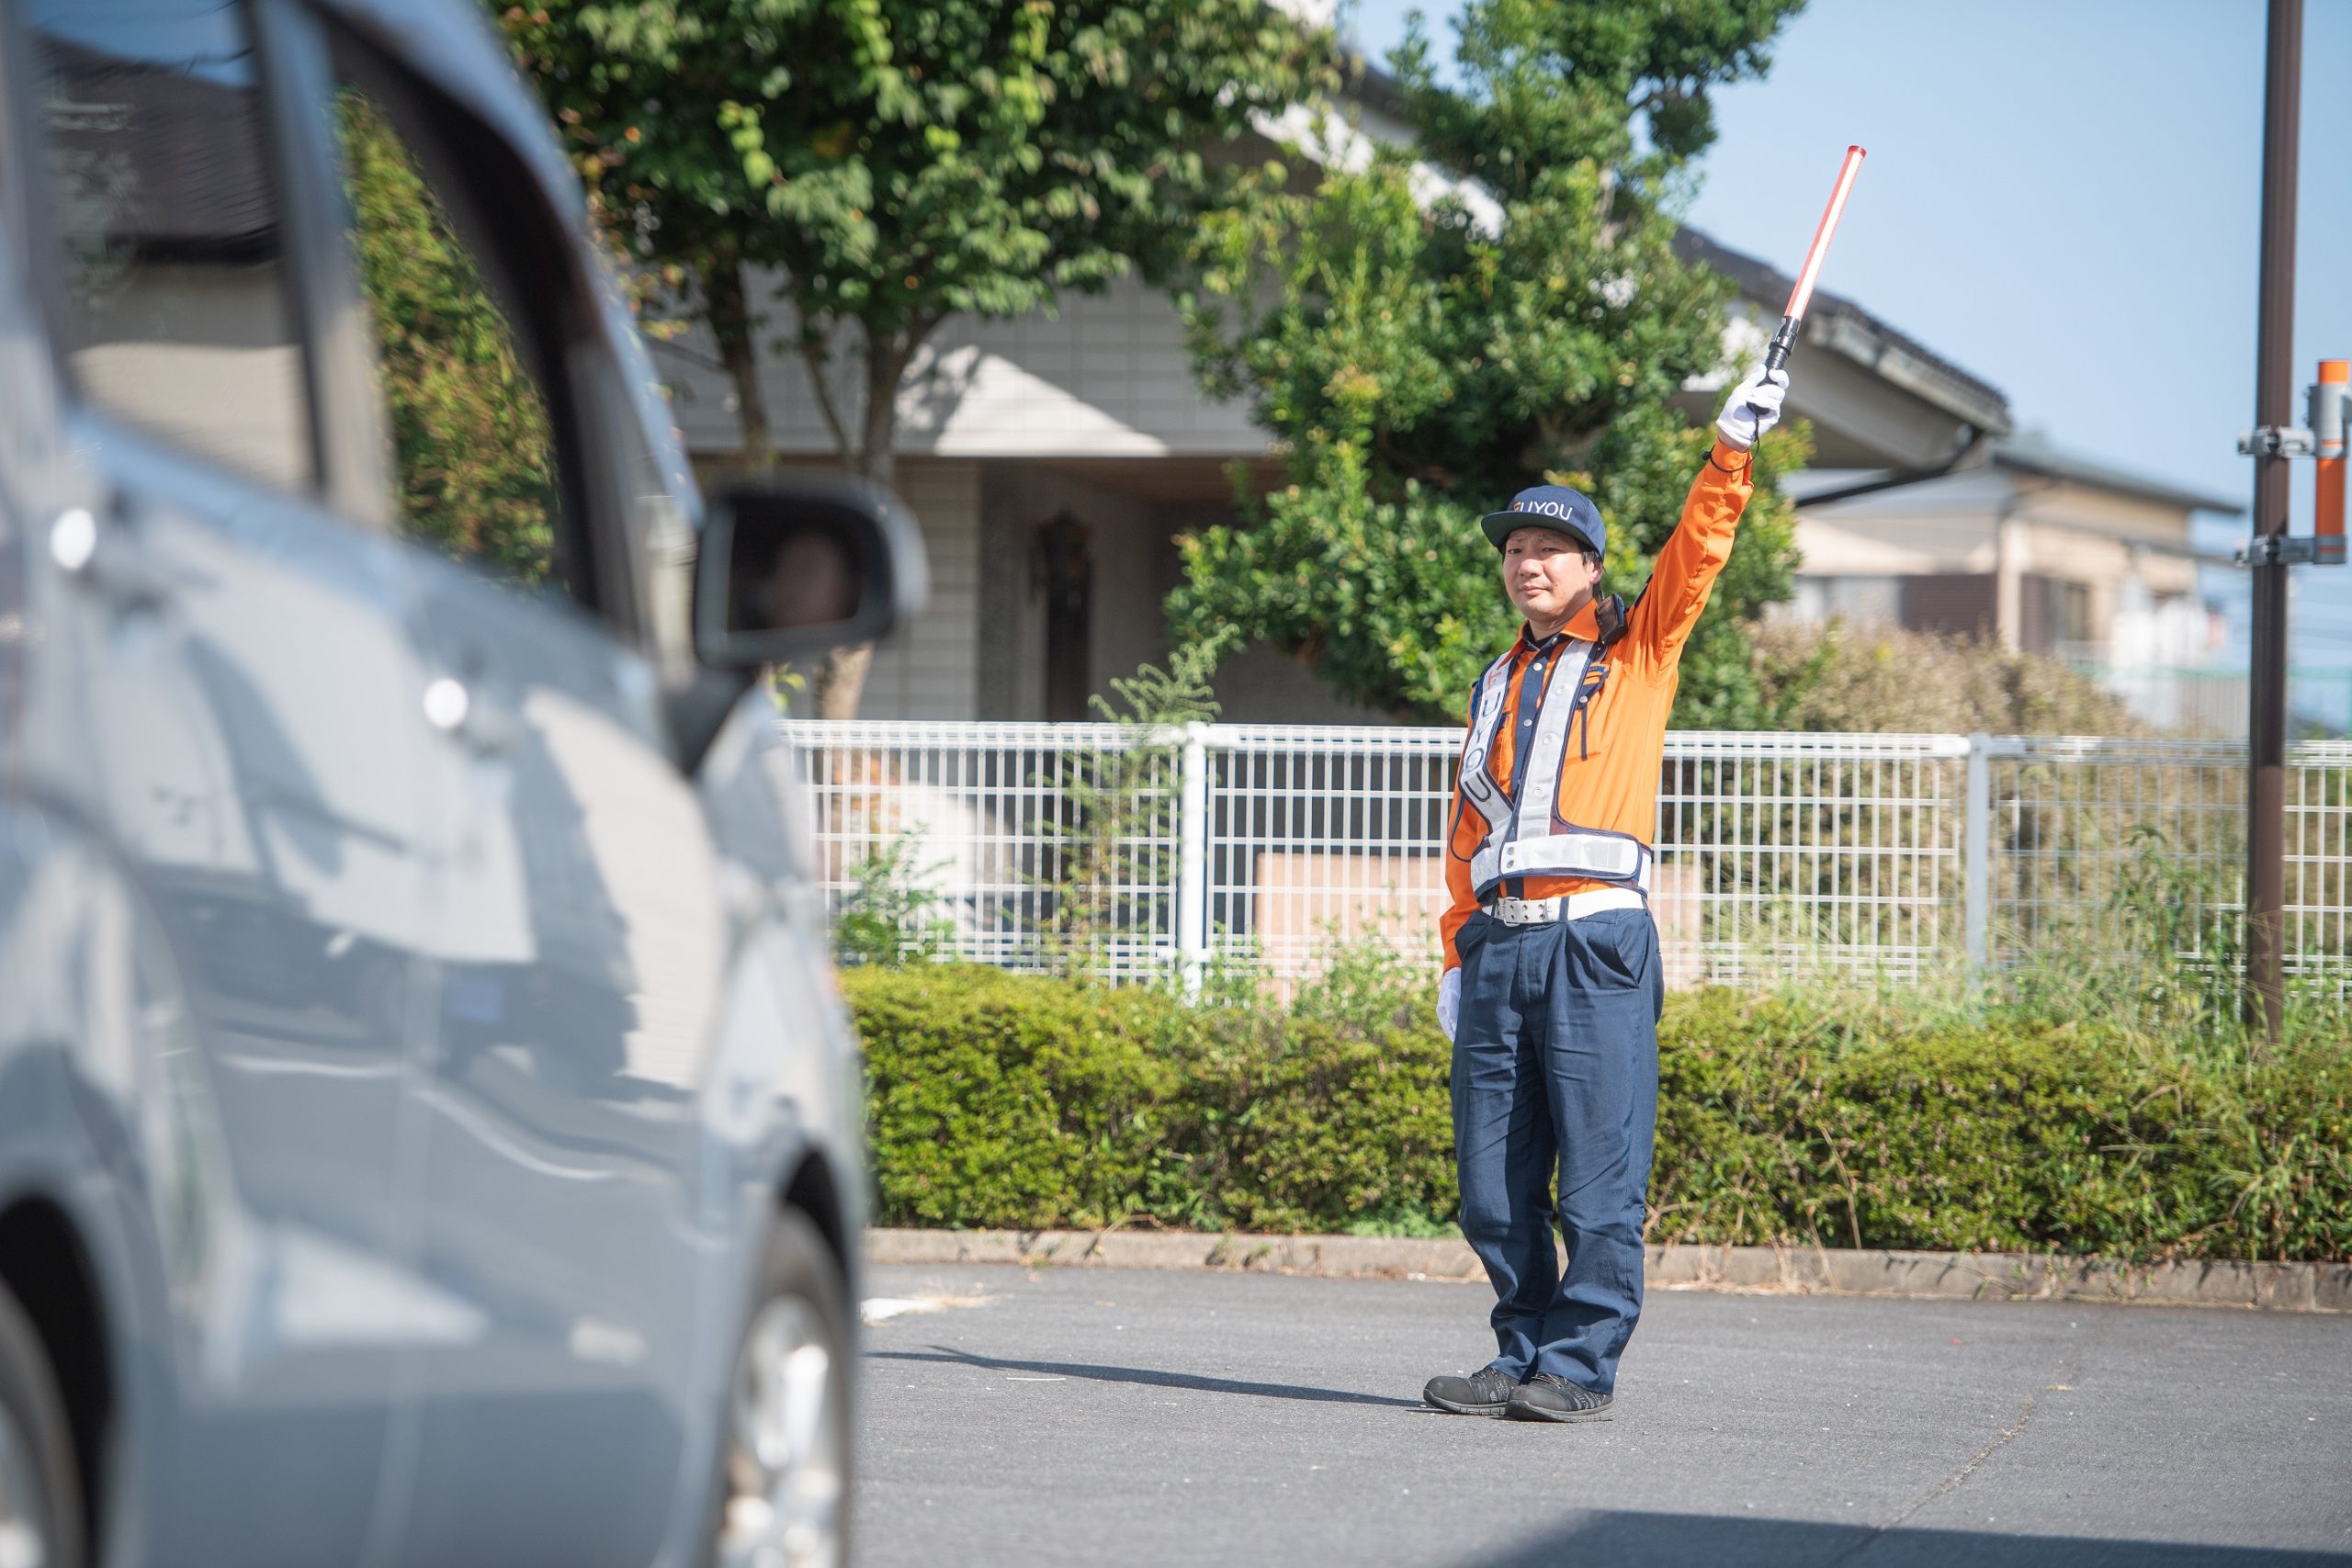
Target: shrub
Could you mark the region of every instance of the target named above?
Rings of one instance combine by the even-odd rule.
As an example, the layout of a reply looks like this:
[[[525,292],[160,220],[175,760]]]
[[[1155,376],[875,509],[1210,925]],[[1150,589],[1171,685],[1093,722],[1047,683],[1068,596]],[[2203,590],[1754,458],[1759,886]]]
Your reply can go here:
[[[2054,660],[1953,636],[1834,620],[1822,624],[1776,622],[1757,630],[1751,646],[1755,677],[1774,727],[1812,731],[2134,735],[2146,731],[2121,701],[2088,677]]]
[[[2352,1260],[2352,1056],[2340,1037],[2335,1043],[2308,1045],[2264,1063],[2245,1075],[2245,1120],[2220,1147],[2208,1205],[2219,1211],[2207,1235],[2198,1237],[2204,1256]]]
[[[1312,1019],[1295,1021],[1281,1032],[1279,1049],[1229,1058],[1216,1085],[1219,1100],[1223,1183],[1215,1207],[1238,1228],[1266,1231],[1351,1229],[1367,1221],[1402,1223],[1417,1213],[1450,1219],[1456,1205],[1445,1046],[1431,1030],[1391,1029],[1368,1037]]]
[[[1185,1023],[1177,1002],[1150,989],[1088,987],[967,964],[854,970],[842,977],[869,1051],[872,1145],[876,1159],[878,1213],[888,1223],[990,1226],[1098,1225],[1127,1216],[1148,1190],[1155,1157],[1188,1140],[1184,1119],[1197,1116],[1169,1044]]]
[[[1810,1019],[1786,998],[1755,999],[1721,990],[1699,993],[1675,1009],[1661,1042],[1661,1151],[1653,1184],[1656,1239],[2114,1254],[2139,1251],[2195,1201],[2200,1155],[2211,1151],[2215,1092],[2188,1068],[2134,1061],[2113,1033],[2037,1023],[1937,1029],[1840,1050],[1834,1037],[1807,1036]]]
[[[2134,1258],[2352,1259],[2352,1055],[2340,1038],[2235,1062],[2169,1052],[2112,1023],[1866,1007],[1714,989],[1670,995],[1660,1033],[1661,1095],[1650,1231],[1652,1240],[2041,1251]],[[882,1224],[1030,1228],[1140,1223],[1209,1228],[1429,1234],[1455,1213],[1445,1045],[1414,992],[1385,993],[1362,972],[1292,1004],[1188,1008],[1159,990],[1080,984],[964,965],[846,973],[842,980],[867,1046]]]
[[[933,961],[945,952],[954,932],[953,923],[937,914],[942,901],[926,882],[946,863],[921,865],[922,829],[919,827],[901,830],[888,844],[874,850],[851,869],[852,886],[833,921],[833,944],[837,962],[845,966],[872,964],[888,965]]]

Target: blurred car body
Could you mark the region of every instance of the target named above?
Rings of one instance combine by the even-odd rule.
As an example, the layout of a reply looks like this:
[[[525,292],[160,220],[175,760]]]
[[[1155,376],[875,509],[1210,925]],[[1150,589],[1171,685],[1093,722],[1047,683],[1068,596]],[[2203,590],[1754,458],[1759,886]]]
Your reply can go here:
[[[843,1547],[854,1266],[865,1181],[855,1050],[831,983],[808,833],[758,667],[888,630],[922,592],[912,526],[888,499],[807,483],[702,505],[571,171],[480,15],[457,0],[10,0],[0,45],[0,1562],[17,1564],[619,1564],[836,1561]]]

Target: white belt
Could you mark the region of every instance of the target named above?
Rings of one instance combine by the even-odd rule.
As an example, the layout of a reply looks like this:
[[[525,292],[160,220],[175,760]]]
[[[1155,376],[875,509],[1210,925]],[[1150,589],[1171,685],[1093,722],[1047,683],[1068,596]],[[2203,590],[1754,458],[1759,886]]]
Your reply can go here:
[[[1485,907],[1487,913],[1506,925],[1522,926],[1578,919],[1602,912],[1646,907],[1643,894],[1631,888],[1604,887],[1542,899],[1500,897]]]

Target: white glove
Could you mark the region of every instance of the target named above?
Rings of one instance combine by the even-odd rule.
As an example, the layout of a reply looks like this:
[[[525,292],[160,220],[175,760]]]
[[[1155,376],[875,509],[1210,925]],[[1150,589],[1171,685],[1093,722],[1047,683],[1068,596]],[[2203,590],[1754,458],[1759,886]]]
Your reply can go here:
[[[1715,426],[1723,444],[1739,451],[1748,451],[1758,440],[1777,423],[1790,379],[1785,369],[1765,371],[1759,365],[1735,388]]]
[[[1457,966],[1446,970],[1442,976],[1436,1008],[1439,1023],[1449,1043],[1453,1042],[1457,1031],[1462,977],[1461,969]]]

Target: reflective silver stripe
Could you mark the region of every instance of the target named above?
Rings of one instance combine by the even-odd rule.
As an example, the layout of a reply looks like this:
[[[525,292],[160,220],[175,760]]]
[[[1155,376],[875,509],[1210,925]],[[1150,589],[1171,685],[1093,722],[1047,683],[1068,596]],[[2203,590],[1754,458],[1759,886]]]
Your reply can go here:
[[[1485,857],[1507,836],[1512,818],[1510,803],[1501,787],[1489,776],[1487,762],[1498,729],[1504,702],[1508,694],[1512,654],[1508,652],[1491,665],[1482,679],[1477,707],[1468,736],[1459,771],[1460,788],[1464,798],[1479,811],[1487,825],[1487,836],[1477,856]]]
[[[1533,752],[1515,803],[1513,841],[1504,852],[1504,874],[1510,875],[1510,848],[1551,835],[1568,730],[1577,694],[1595,645],[1589,642],[1564,638],[1558,662],[1541,694],[1537,724],[1530,742]]]
[[[1497,869],[1500,876],[1566,875],[1631,884],[1646,891],[1651,853],[1636,840],[1616,834],[1574,830],[1532,840],[1516,840],[1503,847]]]

